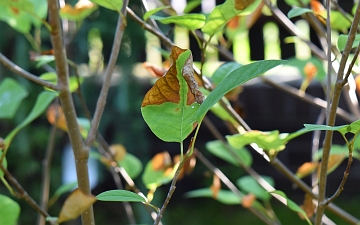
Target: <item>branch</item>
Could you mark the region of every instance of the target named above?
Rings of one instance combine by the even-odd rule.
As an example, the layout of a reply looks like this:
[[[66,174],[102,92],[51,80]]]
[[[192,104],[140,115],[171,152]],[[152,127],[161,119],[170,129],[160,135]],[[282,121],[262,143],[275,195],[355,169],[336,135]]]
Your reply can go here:
[[[56,91],[60,90],[60,88],[59,86],[46,81],[41,79],[37,76],[26,71],[11,61],[1,53],[0,54],[0,62],[7,68],[11,71],[33,82]]]
[[[96,108],[92,122],[91,127],[86,140],[86,144],[89,148],[95,138],[98,128],[105,106],[109,88],[110,88],[111,80],[120,49],[122,39],[126,25],[126,11],[129,0],[125,0],[122,7],[121,12],[118,19],[115,36],[114,38],[113,45],[110,58],[104,75],[105,79],[98,99]]]
[[[73,100],[69,88],[69,74],[65,50],[63,42],[62,29],[61,30],[59,11],[59,2],[56,0],[48,0],[48,5],[49,13],[48,17],[51,28],[51,38],[54,51],[55,61],[59,84],[62,88],[59,95],[60,100],[63,108],[69,135],[75,159],[78,184],[80,190],[86,194],[91,194],[89,178],[88,166],[87,164],[89,156],[89,148],[85,148],[82,138],[77,120],[77,117]],[[82,220],[84,225],[94,225],[95,223],[92,205],[82,215]]]
[[[18,192],[18,197],[22,198],[23,199],[33,208],[37,211],[44,217],[50,217],[50,215],[42,208],[38,205],[35,201],[25,190],[19,183],[13,175],[0,163],[0,170],[4,172],[5,176],[11,184],[13,184],[19,193]]]
[[[356,11],[354,19],[351,26],[348,39],[344,50],[341,58],[340,65],[337,76],[337,79],[331,104],[330,109],[329,117],[327,119],[327,125],[334,126],[336,118],[336,110],[339,103],[342,88],[346,84],[347,80],[344,78],[344,74],[346,63],[352,48],[352,45],[355,39],[357,28],[359,24],[360,20],[360,5],[358,5]],[[320,225],[322,220],[322,216],[324,213],[327,202],[325,200],[326,185],[327,175],[327,170],[330,153],[332,142],[333,131],[326,131],[323,149],[323,153],[319,181],[319,192],[318,207],[317,207],[315,224]],[[330,7],[330,1],[328,0],[328,4],[327,7]]]

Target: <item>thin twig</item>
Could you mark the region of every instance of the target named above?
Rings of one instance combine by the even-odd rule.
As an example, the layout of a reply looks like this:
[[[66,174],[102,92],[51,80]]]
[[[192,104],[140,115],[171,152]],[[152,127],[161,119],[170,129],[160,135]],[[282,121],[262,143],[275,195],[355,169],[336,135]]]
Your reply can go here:
[[[50,217],[50,215],[42,208],[38,205],[35,201],[25,190],[11,173],[0,163],[0,170],[3,171],[4,174],[8,181],[15,187],[18,192],[18,197],[19,197],[23,199],[33,208],[38,212],[44,217]]]
[[[52,126],[50,131],[48,143],[46,150],[46,153],[42,163],[43,168],[42,169],[42,189],[41,193],[42,193],[40,204],[43,209],[46,210],[48,209],[48,205],[50,189],[50,171],[53,154],[54,153],[55,139],[57,129],[56,126]],[[45,225],[46,222],[45,217],[39,215],[38,220],[38,225]]]
[[[90,147],[92,143],[95,138],[98,128],[105,106],[108,93],[110,86],[113,73],[120,49],[122,39],[127,22],[125,17],[127,12],[127,6],[129,1],[125,0],[122,7],[121,12],[118,19],[113,45],[110,57],[109,62],[105,71],[104,76],[105,77],[100,94],[98,99],[96,108],[91,125],[91,127],[87,137],[85,144]]]
[[[194,150],[194,153],[201,162],[209,169],[220,178],[220,179],[234,194],[240,198],[244,196],[233,183],[229,180],[225,174],[211,163],[207,158],[203,156],[201,152]],[[271,221],[271,220],[256,209],[254,207],[250,207],[249,210],[255,215],[262,220],[267,224],[271,224],[275,225],[280,223],[277,221]]]
[[[62,88],[59,97],[63,108],[69,135],[75,159],[78,186],[81,191],[86,194],[91,194],[88,166],[89,148],[85,148],[78,123],[74,103],[69,88],[69,73],[65,49],[63,41],[62,31],[60,23],[61,20],[59,14],[59,2],[56,0],[48,0],[49,15],[48,16],[51,27],[51,38],[54,51],[55,61],[59,84]],[[82,219],[83,225],[95,225],[94,215],[92,205],[82,214]]]
[[[0,54],[0,62],[7,68],[11,71],[33,82],[56,91],[60,90],[60,88],[59,86],[46,81],[41,79],[37,76],[28,72],[17,65],[15,64],[1,53]]]

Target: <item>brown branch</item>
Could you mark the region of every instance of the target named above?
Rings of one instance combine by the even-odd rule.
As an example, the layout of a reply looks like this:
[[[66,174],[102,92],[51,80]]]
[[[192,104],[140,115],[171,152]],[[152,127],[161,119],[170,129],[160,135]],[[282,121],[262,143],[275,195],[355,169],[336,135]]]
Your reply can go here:
[[[70,139],[75,159],[78,185],[81,191],[86,194],[91,194],[88,168],[89,148],[85,148],[82,138],[77,120],[77,117],[73,100],[69,88],[69,74],[65,50],[63,42],[63,36],[60,22],[59,9],[59,2],[55,0],[48,0],[48,6],[49,14],[48,16],[51,27],[51,38],[54,51],[55,61],[59,84],[62,88],[59,96],[63,109]],[[92,205],[82,215],[83,225],[94,225],[95,223]]]
[[[41,79],[37,76],[28,72],[17,65],[15,64],[1,53],[0,54],[0,62],[7,68],[14,73],[19,75],[27,79],[45,87],[49,88],[53,90],[60,90],[60,88],[59,86],[46,81]]]
[[[347,81],[344,77],[344,73],[347,61],[352,48],[352,45],[355,39],[357,28],[359,24],[360,20],[360,5],[358,5],[356,11],[354,19],[351,26],[348,39],[344,49],[340,63],[339,71],[338,71],[336,84],[334,90],[329,116],[327,119],[327,125],[334,126],[336,118],[336,113],[337,107],[339,103],[341,91],[343,87]],[[332,145],[332,141],[333,131],[326,131],[323,149],[323,153],[319,181],[319,191],[318,206],[316,212],[316,216],[315,225],[320,225],[322,220],[322,215],[324,214],[326,203],[325,197],[327,176],[327,170],[330,153],[330,150]],[[330,6],[329,2],[327,7],[331,7]]]
[[[50,216],[43,208],[38,205],[35,201],[25,190],[12,174],[0,163],[0,170],[3,171],[4,174],[8,181],[15,187],[18,192],[17,197],[24,199],[29,205],[37,211],[44,217],[50,217]]]
[[[86,141],[86,145],[89,147],[92,143],[95,138],[98,128],[105,106],[109,88],[110,88],[111,81],[115,66],[117,60],[121,45],[122,39],[126,25],[126,18],[125,18],[127,11],[126,11],[129,0],[125,0],[122,7],[121,12],[118,19],[115,36],[114,38],[113,45],[109,62],[105,71],[104,77],[105,77],[99,97],[97,103],[96,109],[93,118],[90,130],[87,137]]]

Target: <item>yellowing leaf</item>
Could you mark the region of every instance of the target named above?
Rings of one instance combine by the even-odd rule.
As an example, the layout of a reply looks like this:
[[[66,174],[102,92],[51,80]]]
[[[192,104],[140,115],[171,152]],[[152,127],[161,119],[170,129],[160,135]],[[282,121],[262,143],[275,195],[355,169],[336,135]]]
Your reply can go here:
[[[49,106],[47,110],[47,118],[50,124],[54,125],[58,128],[66,132],[68,131],[66,123],[66,121],[62,108],[59,104],[53,104]]]
[[[219,177],[215,174],[213,176],[213,183],[210,187],[211,191],[212,191],[212,195],[214,199],[217,199],[219,191],[221,190],[221,182]]]
[[[235,0],[235,9],[238,10],[242,10],[249,6],[250,5],[256,1],[254,0]]]
[[[116,145],[112,145],[109,147],[111,152],[113,155],[116,161],[120,161],[121,160],[125,157],[126,153],[126,149],[123,145],[119,144],[114,144]]]
[[[165,170],[171,166],[172,166],[172,163],[171,158],[168,152],[162,152],[157,154],[151,159],[152,165],[153,170],[157,171],[161,170]]]
[[[305,194],[305,198],[303,203],[304,204],[299,207],[302,208],[305,212],[307,216],[307,217],[311,218],[314,214],[316,207],[317,206],[313,203],[313,199],[309,194]],[[302,214],[299,213],[300,218],[305,219]]]
[[[96,9],[97,9],[97,5],[87,0],[79,0],[77,4],[74,7],[69,4],[65,4],[65,6],[60,9],[60,14],[62,18],[65,18],[71,20],[77,21],[85,19],[88,16]]]
[[[243,198],[241,203],[244,208],[250,208],[256,199],[256,196],[254,194],[250,193],[245,196]]]
[[[60,223],[74,219],[78,217],[93,204],[94,204],[96,200],[95,196],[91,195],[87,195],[83,193],[80,189],[75,189],[66,200],[63,206],[59,215],[58,223]]]
[[[305,162],[304,164],[299,167],[296,173],[296,177],[297,176],[300,178],[306,177],[307,176],[313,172],[314,171],[315,171],[318,165],[318,162]]]

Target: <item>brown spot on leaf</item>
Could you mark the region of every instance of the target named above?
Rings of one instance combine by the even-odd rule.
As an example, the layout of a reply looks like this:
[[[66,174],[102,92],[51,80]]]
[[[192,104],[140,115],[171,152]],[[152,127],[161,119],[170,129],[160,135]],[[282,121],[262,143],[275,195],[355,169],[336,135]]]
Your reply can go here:
[[[242,10],[246,8],[254,2],[256,0],[234,0],[235,2],[235,9],[238,10]]]

